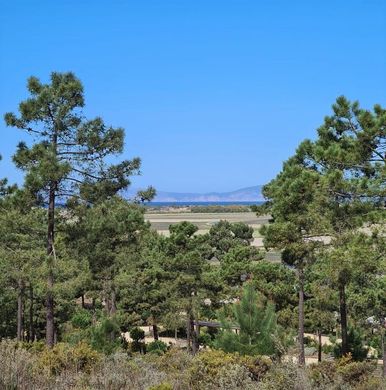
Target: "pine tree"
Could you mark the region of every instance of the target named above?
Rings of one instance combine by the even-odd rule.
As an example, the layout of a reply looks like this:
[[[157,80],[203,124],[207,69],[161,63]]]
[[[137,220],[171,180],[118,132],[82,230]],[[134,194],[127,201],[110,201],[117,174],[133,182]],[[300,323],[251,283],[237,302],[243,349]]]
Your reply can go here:
[[[19,143],[14,159],[17,167],[25,171],[25,187],[47,205],[47,242],[46,247],[49,270],[47,280],[46,313],[46,344],[51,347],[54,343],[54,298],[53,294],[55,259],[55,230],[56,216],[55,212],[58,199],[74,198],[88,202],[94,202],[113,195],[129,185],[129,176],[139,171],[140,159],[127,160],[115,165],[107,165],[106,157],[121,153],[123,149],[124,129],[106,126],[102,119],[85,120],[81,112],[84,102],[83,86],[73,73],[51,73],[51,84],[43,84],[35,77],[29,77],[27,87],[31,97],[20,103],[19,108],[20,116],[7,112],[4,117],[7,125],[24,130],[35,138],[31,148],[24,142]]]
[[[214,345],[218,348],[222,349],[227,352],[238,352],[242,354],[253,355],[259,354],[270,355],[280,354],[279,335],[274,305],[270,303],[263,304],[262,298],[256,292],[252,284],[248,283],[244,286],[241,301],[233,305],[231,315],[227,319],[223,314],[222,325],[224,329],[215,340]],[[233,330],[236,329],[237,333]]]

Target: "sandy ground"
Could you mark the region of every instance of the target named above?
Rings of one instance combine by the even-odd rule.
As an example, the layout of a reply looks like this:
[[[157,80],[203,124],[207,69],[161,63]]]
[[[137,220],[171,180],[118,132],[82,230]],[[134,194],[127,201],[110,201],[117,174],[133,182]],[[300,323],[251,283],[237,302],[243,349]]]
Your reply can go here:
[[[159,337],[159,340],[162,341],[168,345],[175,345],[181,348],[186,347],[187,343],[186,339],[183,339],[179,338],[175,339],[174,337]],[[145,333],[145,343],[147,344],[153,341],[154,341],[154,339],[151,331],[151,327],[147,326],[140,326],[139,328],[143,330]],[[128,331],[127,333],[123,333],[124,338],[129,342],[133,341],[132,340]]]

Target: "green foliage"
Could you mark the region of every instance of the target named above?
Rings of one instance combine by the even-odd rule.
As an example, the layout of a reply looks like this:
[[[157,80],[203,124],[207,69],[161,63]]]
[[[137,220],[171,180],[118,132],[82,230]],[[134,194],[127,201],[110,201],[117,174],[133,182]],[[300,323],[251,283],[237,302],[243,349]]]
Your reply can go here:
[[[167,344],[160,340],[154,340],[154,341],[148,344],[147,343],[146,350],[149,354],[150,353],[162,354],[166,352],[168,348]]]
[[[82,342],[73,347],[68,346],[68,344],[60,343],[56,344],[52,349],[45,348],[40,355],[38,360],[37,365],[41,370],[46,371],[51,375],[59,375],[61,372],[70,368],[83,371],[90,371],[93,365],[100,361],[101,355],[84,342]]]
[[[78,309],[74,314],[71,319],[71,322],[74,327],[82,329],[86,329],[88,327],[92,324],[92,314],[88,311],[84,309]]]
[[[255,211],[251,208],[254,206],[248,207],[250,206],[236,205],[209,205],[203,206],[199,205],[201,206],[194,206],[190,207],[190,211],[193,213],[233,213],[246,212]]]
[[[261,299],[255,291],[252,284],[248,284],[244,287],[241,301],[233,306],[233,311],[230,319],[223,319],[223,326],[225,330],[219,333],[213,344],[217,348],[224,350],[226,352],[237,352],[248,355],[282,355],[283,346],[281,345],[274,307],[271,303],[263,304]],[[237,334],[231,329],[235,326],[238,330]]]
[[[353,360],[358,361],[362,361],[367,358],[368,348],[364,346],[363,339],[361,334],[359,330],[351,326],[348,331],[348,351],[352,357]],[[342,353],[341,344],[336,344],[334,350],[334,355],[337,357],[342,357]]]
[[[130,333],[130,337],[136,342],[141,342],[144,340],[145,336],[145,332],[141,329],[137,327],[132,329],[131,329]]]
[[[173,388],[171,384],[167,383],[161,383],[161,384],[150,387],[149,390],[173,390]]]
[[[136,328],[131,329],[130,334],[130,336],[133,340],[130,347],[132,352],[146,352],[146,346],[144,341],[145,337],[145,332],[141,329],[136,327]]]
[[[352,362],[350,354],[348,357],[340,359],[336,361],[325,361],[318,364],[312,364],[308,371],[309,378],[313,388],[318,389],[340,388],[369,389],[373,388],[378,389],[382,389],[380,382],[374,382],[371,380],[374,374],[376,368],[375,364],[367,362]],[[375,383],[377,387],[372,387]]]
[[[93,348],[97,351],[108,355],[111,354],[119,348],[121,344],[121,339],[120,330],[118,325],[113,318],[103,318],[100,322],[91,328],[90,329],[90,343]]]
[[[263,357],[257,358],[247,357],[216,350],[201,351],[193,360],[189,374],[191,386],[195,389],[208,388],[234,388],[232,387],[220,387],[222,383],[229,381],[239,389],[246,388],[253,388],[253,381],[258,381],[268,370],[271,364],[270,360]]]

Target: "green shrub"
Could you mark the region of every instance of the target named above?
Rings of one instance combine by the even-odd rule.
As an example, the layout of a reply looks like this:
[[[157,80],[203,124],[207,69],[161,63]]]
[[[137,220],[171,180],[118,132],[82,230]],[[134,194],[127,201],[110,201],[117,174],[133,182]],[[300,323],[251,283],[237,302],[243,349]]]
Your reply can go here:
[[[271,368],[263,378],[259,385],[258,390],[277,390],[281,389],[290,390],[303,390],[310,389],[311,385],[308,380],[305,374],[304,370],[299,369],[296,364],[290,363],[282,363],[271,366]]]
[[[92,315],[88,310],[82,309],[78,309],[74,314],[71,319],[71,324],[76,328],[85,329],[90,326],[91,326],[92,322]]]
[[[150,387],[149,390],[173,390],[173,386],[171,384],[167,383],[161,383],[161,384]]]
[[[45,348],[45,342],[41,340],[40,341],[28,342],[22,342],[18,344],[18,346],[32,353],[42,352]]]
[[[332,361],[321,361],[323,362],[311,364],[308,370],[308,375],[310,380],[312,384],[315,388],[324,388],[327,386],[332,386],[332,385],[336,379],[336,373],[337,369],[336,362]]]
[[[146,347],[146,351],[150,353],[155,353],[160,355],[166,352],[168,348],[167,344],[162,341],[158,340],[154,340],[153,342],[149,343]]]
[[[130,333],[130,337],[131,337],[133,341],[137,342],[141,342],[144,340],[145,336],[145,332],[141,329],[137,327],[136,327],[132,329],[131,329]]]
[[[376,368],[376,364],[368,362],[351,362],[347,364],[342,366],[337,369],[337,373],[340,375],[344,382],[353,385],[360,383],[366,382],[372,375]]]
[[[350,326],[347,336],[348,350],[351,355],[353,360],[358,361],[362,361],[367,358],[368,349],[369,348],[365,347],[362,339],[362,335],[359,330],[358,330]],[[334,354],[336,358],[342,357],[342,350],[341,343],[337,343],[334,347]]]
[[[37,367],[51,375],[57,375],[66,370],[82,371],[89,372],[96,363],[100,360],[101,356],[98,352],[92,349],[88,344],[82,342],[74,347],[70,346],[69,344],[61,343],[56,344],[53,348],[47,348],[40,353],[38,358]]]
[[[144,342],[145,336],[145,332],[141,329],[137,327],[134,327],[130,332],[130,337],[131,337],[133,341],[129,345],[132,352],[138,352],[145,353],[146,351],[146,346]]]
[[[252,387],[252,382],[260,380],[268,370],[271,364],[270,359],[263,357],[240,356],[238,353],[227,353],[220,350],[205,350],[196,355],[193,360],[190,370],[190,382],[192,387],[198,389],[206,387],[211,388],[208,384],[212,384],[212,388],[215,388],[225,379],[221,379],[227,372],[240,373],[240,378],[244,378],[242,381],[246,388]],[[236,377],[230,375],[227,380],[237,385]],[[248,379],[247,381],[245,373],[247,374]]]
[[[121,343],[121,335],[119,327],[113,318],[103,318],[101,322],[90,329],[90,343],[93,348],[99,352],[104,353],[108,355],[113,353],[120,347]]]

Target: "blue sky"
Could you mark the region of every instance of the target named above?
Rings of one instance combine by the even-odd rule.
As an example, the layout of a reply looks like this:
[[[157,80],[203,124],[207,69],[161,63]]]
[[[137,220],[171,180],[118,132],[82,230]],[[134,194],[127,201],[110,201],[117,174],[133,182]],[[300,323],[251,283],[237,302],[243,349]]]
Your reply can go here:
[[[279,172],[283,161],[291,155],[301,140],[312,137],[337,96],[343,94],[369,108],[376,102],[386,106],[386,2],[382,0],[289,1],[227,0],[126,1],[70,0],[9,1],[3,0],[0,15],[1,49],[0,66],[0,112],[15,111],[19,101],[27,96],[25,87],[27,76],[34,75],[46,82],[51,71],[73,71],[84,82],[86,101],[85,114],[89,117],[102,116],[108,124],[125,127],[126,131],[125,157],[139,156],[143,159],[142,176],[132,180],[135,188],[151,184],[161,190],[188,192],[225,191],[268,182]],[[0,177],[7,176],[12,181],[21,181],[23,175],[14,168],[11,159],[17,143],[27,137],[18,130],[6,127],[0,122],[0,152],[3,156],[0,166]]]

